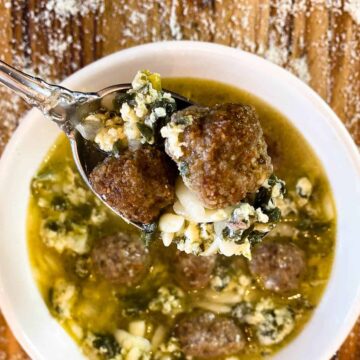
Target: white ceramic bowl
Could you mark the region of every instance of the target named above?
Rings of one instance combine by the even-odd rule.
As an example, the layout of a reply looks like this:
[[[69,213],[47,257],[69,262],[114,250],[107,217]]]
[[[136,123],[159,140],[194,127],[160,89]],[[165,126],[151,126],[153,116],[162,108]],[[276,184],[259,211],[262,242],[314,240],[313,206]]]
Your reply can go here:
[[[328,360],[342,343],[355,321],[360,309],[360,246],[358,225],[360,220],[360,158],[356,146],[340,121],[323,100],[307,86],[288,72],[256,56],[237,50],[214,44],[194,42],[164,42],[141,46],[122,51],[102,59],[82,69],[64,81],[64,85],[77,90],[96,90],[112,84],[128,82],[138,69],[147,68],[160,73],[165,77],[185,76],[212,79],[240,87],[261,98],[282,112],[298,129],[312,146],[324,166],[334,194],[338,215],[336,256],[330,281],[323,297],[313,316],[299,336],[273,358],[279,360]],[[57,127],[45,119],[37,110],[32,110],[24,119],[9,143],[0,162],[0,304],[6,318],[19,341],[33,359],[56,360],[69,359],[74,360],[83,358],[78,348],[57,322],[50,315],[40,295],[31,272],[26,241],[26,221],[30,180],[59,133]]]

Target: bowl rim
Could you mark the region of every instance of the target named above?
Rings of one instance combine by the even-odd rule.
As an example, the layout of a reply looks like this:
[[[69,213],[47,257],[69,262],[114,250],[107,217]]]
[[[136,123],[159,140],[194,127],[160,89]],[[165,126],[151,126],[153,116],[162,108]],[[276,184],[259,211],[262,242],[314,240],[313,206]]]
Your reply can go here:
[[[358,149],[345,126],[333,111],[317,93],[296,77],[282,68],[256,55],[222,45],[212,43],[191,41],[168,41],[164,42],[158,42],[142,45],[119,51],[109,55],[86,66],[69,77],[60,84],[65,86],[69,86],[75,83],[81,82],[85,76],[90,76],[91,73],[100,73],[111,63],[116,63],[118,59],[128,55],[128,58],[136,57],[140,52],[169,50],[176,51],[189,51],[189,49],[220,53],[230,57],[237,57],[241,56],[249,59],[272,71],[276,75],[282,77],[288,81],[290,85],[295,87],[316,107],[325,115],[326,125],[336,131],[336,135],[345,147],[347,151],[347,155],[351,158],[352,166],[357,175],[360,180],[360,157]],[[24,332],[20,325],[16,316],[16,310],[11,304],[10,300],[7,296],[3,281],[4,274],[0,274],[0,306],[3,310],[3,315],[21,344],[28,352],[36,358],[40,358],[36,348],[34,348],[29,335]],[[14,153],[21,142],[24,135],[31,126],[30,121],[26,121],[27,118],[31,118],[37,112],[33,110],[24,116],[25,120],[19,126],[8,143],[0,160],[0,191],[3,185],[1,180],[6,172],[9,164]],[[351,309],[348,309],[347,316],[338,332],[337,338],[333,340],[326,350],[324,356],[331,356],[336,351],[350,331],[355,322],[357,317],[360,312],[360,284],[358,284],[357,297],[353,300]]]

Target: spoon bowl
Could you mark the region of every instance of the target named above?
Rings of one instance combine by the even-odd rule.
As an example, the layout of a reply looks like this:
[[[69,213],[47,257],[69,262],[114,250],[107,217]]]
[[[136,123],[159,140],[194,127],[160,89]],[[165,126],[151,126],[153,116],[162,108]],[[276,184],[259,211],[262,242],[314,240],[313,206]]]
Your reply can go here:
[[[148,230],[146,225],[137,222],[131,221],[108,204],[94,189],[89,179],[90,174],[95,167],[104,160],[109,155],[103,151],[99,149],[97,145],[91,140],[87,140],[76,127],[86,115],[95,112],[102,107],[108,107],[112,102],[116,95],[116,94],[123,93],[131,89],[131,84],[127,83],[128,84],[119,84],[104,88],[95,94],[91,93],[83,93],[88,96],[89,100],[82,103],[77,107],[76,111],[70,120],[72,124],[72,130],[68,133],[66,133],[70,141],[73,157],[78,170],[86,184],[99,199],[110,209],[128,223],[144,231]],[[176,93],[166,90],[165,91],[171,94],[176,101],[177,109],[181,110],[194,104],[184,97]]]

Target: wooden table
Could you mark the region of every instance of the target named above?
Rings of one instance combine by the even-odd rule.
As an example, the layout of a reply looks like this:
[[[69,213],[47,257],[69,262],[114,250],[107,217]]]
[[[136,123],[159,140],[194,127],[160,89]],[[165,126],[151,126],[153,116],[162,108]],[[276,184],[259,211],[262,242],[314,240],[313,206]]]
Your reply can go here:
[[[87,64],[101,57],[124,48],[148,42],[167,40],[198,40],[215,42],[239,48],[256,53],[292,71],[317,91],[331,106],[345,123],[358,145],[360,144],[360,0],[169,0],[0,0],[0,57],[7,62],[52,81],[57,82]],[[27,109],[24,103],[0,88],[0,153],[17,125],[21,114]],[[0,360],[6,359],[19,360],[28,358],[17,343],[3,320],[0,316]],[[360,360],[360,322],[336,355],[339,360]]]

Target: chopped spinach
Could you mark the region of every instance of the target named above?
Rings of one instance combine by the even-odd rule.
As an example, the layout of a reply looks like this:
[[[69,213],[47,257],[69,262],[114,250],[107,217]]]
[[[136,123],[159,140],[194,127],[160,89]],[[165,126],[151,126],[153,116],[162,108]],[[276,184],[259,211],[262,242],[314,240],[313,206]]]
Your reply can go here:
[[[279,222],[281,218],[282,214],[280,209],[276,207],[276,208],[270,210],[266,210],[265,213],[269,218],[269,221],[272,222]]]
[[[252,232],[254,228],[254,225],[251,225],[248,229],[244,230],[241,236],[242,240],[245,241],[245,239],[249,237]]]
[[[277,182],[278,181],[277,177],[273,174],[268,178],[268,183],[270,186],[274,186]]]
[[[267,233],[258,231],[257,230],[253,230],[247,237],[251,245],[254,245],[260,242],[262,242],[261,241]]]
[[[118,296],[119,300],[125,305],[122,308],[122,316],[131,318],[134,317],[138,317],[140,314],[145,312],[148,308],[150,302],[156,295],[158,289],[148,289],[147,291],[143,290],[133,292],[129,294],[121,295]]]
[[[119,140],[116,141],[113,146],[112,153],[116,156],[120,155],[121,151],[127,148],[127,144],[123,141],[119,139]]]
[[[223,229],[223,230],[222,234],[224,239],[227,240],[225,239],[231,240],[238,244],[243,244],[246,239],[249,241],[252,246],[260,242],[267,233],[268,232],[263,232],[255,230],[254,229],[254,225],[252,225],[247,229],[243,230],[233,231],[227,227]]]
[[[63,211],[67,209],[67,202],[65,198],[61,196],[57,195],[55,195],[52,200],[51,202],[51,206],[52,206],[54,210],[59,211]]]
[[[256,195],[253,206],[256,208],[262,207],[264,205],[268,203],[271,198],[271,189],[272,188],[268,189],[264,187],[260,187],[260,188],[256,194]]]
[[[268,180],[268,184],[271,186],[273,186],[280,183],[281,187],[280,191],[284,194],[286,193],[286,189],[284,181],[280,180],[276,175],[272,174],[269,178]]]
[[[231,231],[229,227],[225,227],[222,232],[222,235],[224,239],[226,239],[230,237],[231,237]]]
[[[254,245],[260,242],[267,233],[268,232],[262,232],[255,230],[254,229],[254,225],[251,225],[248,229],[242,230],[232,231],[229,227],[225,227],[222,232],[222,235],[225,240],[229,240],[233,241],[237,244],[243,244],[247,238],[251,245]]]
[[[92,342],[92,344],[104,357],[104,359],[111,359],[115,357],[117,355],[121,353],[121,349],[115,338],[112,334],[95,334],[95,338]]]
[[[120,111],[122,104],[126,102],[127,103],[131,106],[135,106],[136,105],[135,98],[136,94],[134,93],[118,93],[113,101],[113,105],[115,109],[115,111]]]
[[[238,244],[242,244],[243,243],[245,239],[243,236],[243,233],[245,233],[241,230],[234,231],[229,228],[230,227],[225,227],[222,232],[222,236],[224,240],[227,240],[232,241]]]
[[[52,231],[56,232],[60,230],[61,226],[58,222],[51,219],[50,219],[45,222],[44,227]]]
[[[74,222],[82,223],[84,220],[88,220],[90,217],[92,213],[93,207],[87,204],[82,204],[78,206],[77,206],[75,211],[74,212],[78,214],[78,219],[79,220]],[[77,218],[77,216],[76,216],[74,220]]]
[[[168,117],[175,113],[177,109],[176,102],[174,101],[170,101],[167,99],[164,98],[156,100],[154,103],[151,104],[151,110],[153,110],[160,107],[164,108]]]
[[[163,144],[163,139],[160,134],[161,128],[167,124],[170,120],[171,115],[177,110],[175,101],[170,101],[167,99],[161,98],[163,99],[157,100],[152,104],[151,105],[150,112],[152,112],[157,108],[164,108],[166,113],[166,117],[156,117],[156,121],[153,126],[154,139],[156,144]]]
[[[148,143],[152,143],[154,139],[154,132],[152,128],[142,123],[138,122],[137,121],[136,125],[141,134]]]

